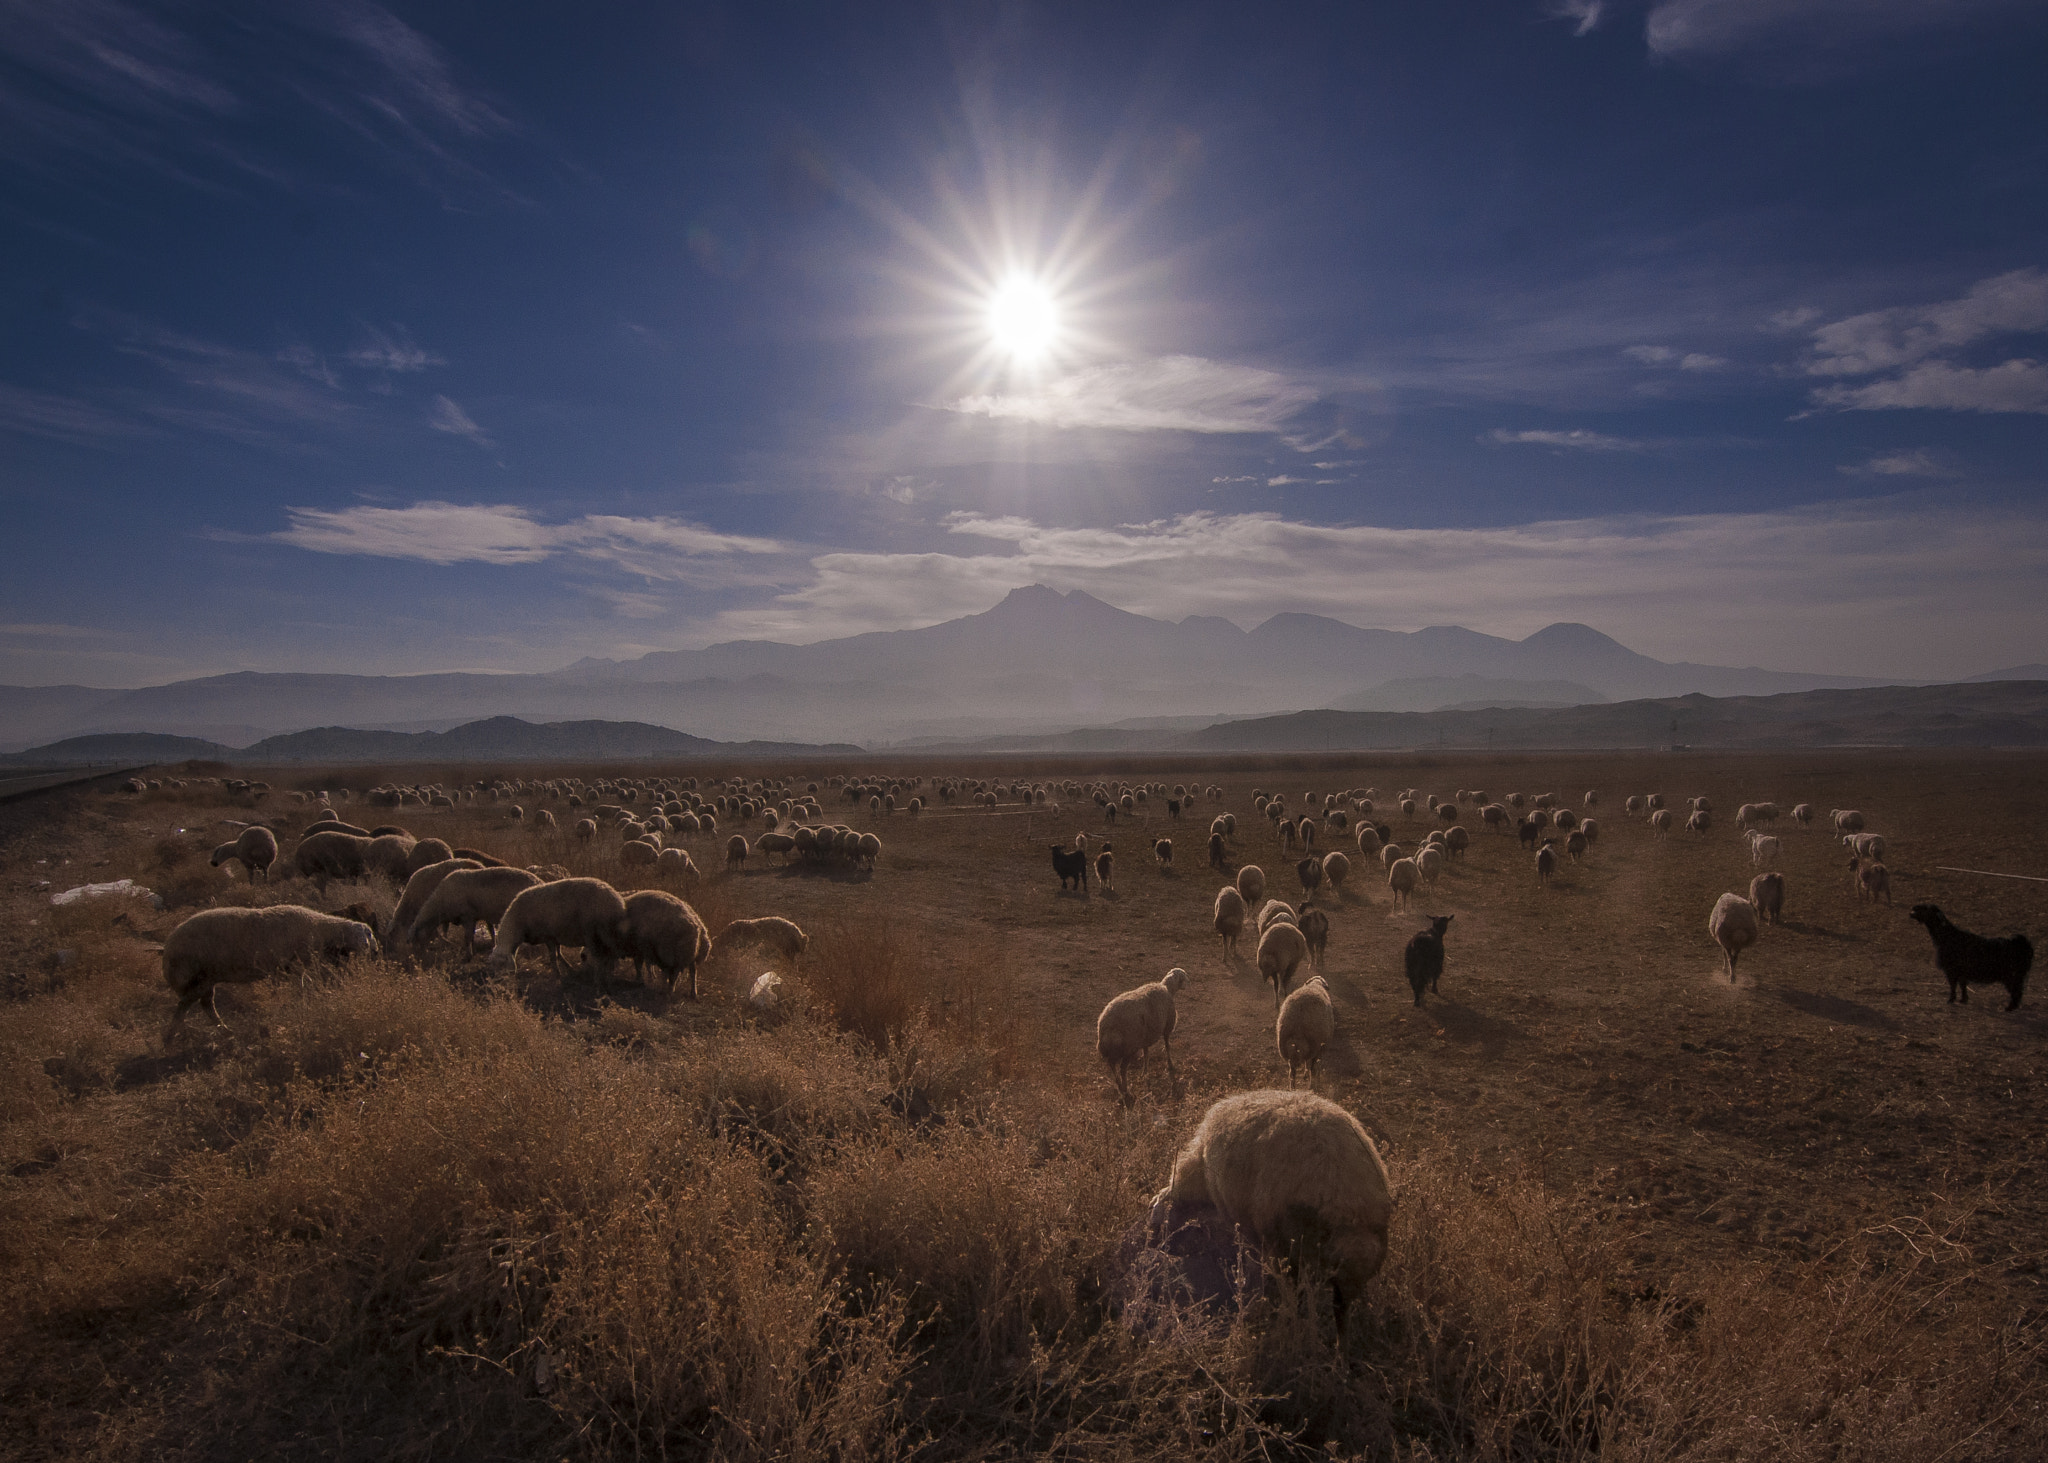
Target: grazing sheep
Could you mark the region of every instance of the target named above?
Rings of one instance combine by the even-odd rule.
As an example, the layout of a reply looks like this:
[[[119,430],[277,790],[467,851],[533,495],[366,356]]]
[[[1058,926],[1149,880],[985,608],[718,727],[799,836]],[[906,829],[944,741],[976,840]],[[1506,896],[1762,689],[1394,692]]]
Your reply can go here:
[[[482,868],[481,864],[469,858],[456,857],[420,869],[407,881],[396,910],[384,932],[386,945],[394,945],[408,938],[413,924],[429,899],[445,878],[456,871]]]
[[[742,869],[751,851],[748,841],[744,835],[735,833],[728,839],[726,847],[728,872],[736,872]]]
[[[270,829],[259,825],[252,825],[243,829],[235,840],[218,846],[212,854],[211,865],[217,867],[232,858],[243,863],[247,875],[253,881],[259,874],[267,881],[267,871],[279,854],[275,835]]]
[[[363,838],[371,837],[370,830],[332,818],[324,818],[302,829],[301,838],[309,838],[319,833],[328,832],[340,832]]]
[[[1572,862],[1578,863],[1587,850],[1588,841],[1582,830],[1574,829],[1568,834],[1565,844],[1566,853]]]
[[[1853,883],[1859,892],[1859,898],[1866,898],[1874,903],[1881,897],[1888,908],[1892,903],[1889,882],[1889,871],[1883,863],[1874,861],[1866,862],[1858,856],[1852,856],[1849,865]]]
[[[1262,978],[1273,983],[1276,1012],[1295,972],[1308,954],[1307,941],[1301,930],[1291,921],[1275,921],[1262,932],[1257,949],[1257,962]]]
[[[1152,845],[1158,869],[1162,872],[1171,872],[1173,860],[1173,845],[1170,838],[1160,838]]]
[[[1815,811],[1810,803],[1800,803],[1795,805],[1791,811],[1791,817],[1803,827],[1810,825],[1815,815]]]
[[[1667,837],[1672,826],[1673,819],[1671,811],[1667,809],[1657,809],[1650,814],[1649,823],[1658,838]]]
[[[870,832],[858,835],[853,855],[856,860],[867,865],[871,872],[882,851],[882,845],[878,835]]]
[[[1524,848],[1534,848],[1538,843],[1542,827],[1532,818],[1525,818],[1517,824],[1517,840]]]
[[[1535,868],[1541,885],[1547,886],[1555,872],[1557,864],[1557,857],[1554,847],[1554,841],[1546,839],[1538,850],[1535,859]]]
[[[1153,1199],[1154,1219],[1175,1202],[1213,1205],[1225,1219],[1248,1230],[1268,1253],[1300,1267],[1306,1263],[1326,1271],[1333,1284],[1335,1316],[1342,1332],[1350,1304],[1362,1298],[1367,1284],[1383,1265],[1393,1202],[1384,1166],[1365,1128],[1347,1110],[1310,1092],[1274,1090],[1238,1093],[1215,1102],[1176,1159],[1169,1182]]]
[[[1949,982],[1949,1003],[1967,1003],[1970,984],[1996,983],[2005,986],[2009,995],[2008,1011],[2019,1008],[2033,953],[2031,942],[2023,935],[1996,938],[1980,936],[1954,925],[1936,904],[1914,904],[1909,917],[1926,927],[1935,947],[1937,964]]]
[[[1248,908],[1257,905],[1265,898],[1266,878],[1262,869],[1254,864],[1247,864],[1238,869],[1235,880],[1236,885]]]
[[[1126,1074],[1155,1042],[1164,1046],[1170,1087],[1175,1076],[1169,1040],[1176,1021],[1175,996],[1187,982],[1187,972],[1175,967],[1160,980],[1123,993],[1108,1002],[1098,1017],[1097,1052],[1110,1069],[1114,1084],[1126,1106],[1132,1101]]]
[[[653,965],[663,974],[668,991],[674,992],[680,973],[689,974],[689,1000],[698,999],[698,968],[710,955],[713,943],[704,922],[687,902],[662,890],[638,891],[625,899],[625,915],[605,956],[632,960],[639,979],[645,984],[647,965]]]
[[[513,867],[450,871],[432,892],[407,930],[406,938],[413,948],[420,949],[438,937],[450,923],[459,927],[465,952],[471,940],[475,924],[483,922],[494,937],[508,907],[518,895],[545,882],[531,872]]]
[[[1298,917],[1296,922],[1306,942],[1310,961],[1313,966],[1319,967],[1323,965],[1328,939],[1330,924],[1327,914],[1320,909],[1305,905]]]
[[[1776,863],[1781,851],[1780,840],[1774,836],[1752,834],[1750,840],[1753,867],[1764,868]]]
[[[594,819],[586,817],[577,821],[573,827],[574,836],[581,842],[588,843],[593,840],[597,831],[597,825]]]
[[[508,867],[508,862],[480,850],[469,847],[452,849],[450,857],[470,860],[482,867]]]
[[[1321,1055],[1334,1036],[1334,1008],[1326,981],[1321,975],[1312,975],[1283,1001],[1275,1025],[1276,1048],[1281,1059],[1289,1065],[1290,1090],[1295,1087],[1299,1072],[1306,1067],[1311,1090],[1315,1084]]]
[[[796,847],[796,840],[792,835],[778,832],[766,832],[757,836],[752,845],[752,851],[761,855],[780,854],[785,866]]]
[[[754,946],[765,948],[785,961],[794,972],[802,956],[809,949],[810,938],[797,924],[777,915],[757,918],[733,920],[718,934],[714,948],[721,953],[735,947]]]
[[[1404,963],[1416,1007],[1422,1006],[1424,991],[1436,992],[1445,963],[1444,935],[1454,916],[1428,916],[1431,928],[1412,937],[1404,951]]]
[[[425,838],[413,844],[406,855],[404,879],[408,879],[420,869],[457,856],[455,852],[445,841],[438,838]]]
[[[1759,923],[1756,908],[1746,899],[1733,893],[1724,893],[1718,899],[1710,915],[1708,926],[1710,934],[1723,951],[1730,982],[1735,983],[1737,961],[1740,951],[1755,943],[1759,934]]]
[[[1629,795],[1624,802],[1624,812],[1632,815],[1645,811],[1645,798],[1640,795]]]
[[[1710,829],[1712,820],[1711,814],[1705,811],[1693,811],[1688,817],[1685,825],[1688,831],[1698,834],[1706,834]]]
[[[1391,870],[1393,864],[1408,856],[1406,852],[1400,845],[1392,843],[1385,843],[1380,850],[1379,855],[1384,867]]]
[[[1854,833],[1863,831],[1865,826],[1864,814],[1856,810],[1832,809],[1830,815],[1838,834]]]
[[[1242,896],[1234,885],[1225,885],[1217,892],[1213,911],[1212,928],[1221,939],[1226,960],[1235,958],[1237,943],[1247,919],[1247,906]]]
[[[1050,849],[1054,868],[1064,893],[1071,886],[1077,892],[1086,893],[1088,862],[1085,847],[1070,852],[1054,844]]]
[[[1095,871],[1098,882],[1105,893],[1113,893],[1113,875],[1114,867],[1113,846],[1106,843],[1102,851],[1097,856],[1095,862]]]
[[[1312,896],[1315,890],[1320,887],[1323,879],[1323,869],[1321,861],[1311,856],[1298,861],[1296,867],[1297,878],[1305,896]]]
[[[1665,800],[1661,794],[1653,793],[1644,797],[1644,806],[1653,812],[1665,809]]]
[[[1283,901],[1275,899],[1266,902],[1259,912],[1256,921],[1256,932],[1261,935],[1275,922],[1298,923],[1294,909]]]
[[[700,880],[699,872],[687,851],[677,848],[666,848],[661,851],[657,859],[657,870],[662,876],[694,884]]]
[[[1360,855],[1367,858],[1376,857],[1380,851],[1381,839],[1375,827],[1368,823],[1360,826],[1356,833],[1355,842]]]
[[[164,1036],[168,1042],[194,1004],[202,1006],[217,1026],[226,1026],[215,1006],[215,989],[219,984],[252,983],[273,975],[301,960],[375,954],[378,946],[371,926],[297,905],[277,905],[259,908],[206,909],[187,918],[166,937],[162,952],[163,977],[179,1003]]]
[[[1866,859],[1882,861],[1886,851],[1886,845],[1882,835],[1869,833],[1843,835],[1843,843],[1854,853]]]
[[[1425,882],[1432,884],[1436,882],[1440,874],[1444,860],[1443,855],[1436,845],[1430,844],[1420,849],[1415,856],[1415,863],[1419,873]]]
[[[1323,857],[1322,864],[1324,879],[1335,893],[1341,895],[1342,887],[1350,872],[1350,862],[1342,852],[1333,851]]]
[[[489,962],[494,969],[516,970],[518,952],[524,945],[546,946],[552,968],[559,977],[569,973],[560,953],[563,945],[583,948],[586,962],[598,972],[601,983],[606,980],[608,959],[625,913],[624,900],[610,884],[595,878],[572,878],[534,885],[515,896],[503,913]]]
[[[1587,808],[1592,808],[1599,805],[1599,795],[1597,790],[1589,790],[1584,796],[1582,805]]]
[[[1589,845],[1597,842],[1600,826],[1596,818],[1585,818],[1581,822],[1578,832],[1582,834],[1584,838]]]
[[[660,850],[649,840],[636,839],[624,843],[620,850],[620,860],[622,867],[631,868],[651,867],[657,862]]]
[[[1781,924],[1785,886],[1785,879],[1783,873],[1767,872],[1756,875],[1750,883],[1748,897],[1762,922],[1775,925]]]
[[[350,880],[361,877],[366,869],[365,852],[371,841],[368,837],[328,830],[304,838],[293,853],[293,866],[298,875],[314,879],[323,894],[330,879]]]
[[[1404,907],[1409,903],[1413,893],[1420,883],[1420,872],[1414,860],[1404,857],[1395,860],[1388,868],[1388,883],[1396,905]]]
[[[1227,851],[1224,836],[1219,832],[1213,832],[1208,836],[1207,849],[1209,866],[1220,872],[1227,872]]]

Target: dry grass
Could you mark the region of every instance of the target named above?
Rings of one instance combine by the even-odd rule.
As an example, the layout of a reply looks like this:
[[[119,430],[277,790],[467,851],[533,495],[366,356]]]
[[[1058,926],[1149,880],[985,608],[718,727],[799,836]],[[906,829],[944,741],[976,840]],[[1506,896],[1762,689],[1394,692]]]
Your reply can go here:
[[[2038,1308],[2015,1300],[1980,1261],[1993,1184],[1900,1196],[1899,1216],[1801,1250],[1660,1247],[1664,1212],[1550,1165],[1555,1134],[1482,1148],[1456,1123],[1413,1122],[1385,1143],[1399,1198],[1388,1266],[1341,1347],[1326,1311],[1281,1281],[1249,1312],[1132,1335],[1112,1314],[1112,1261],[1203,1104],[1108,1101],[1063,1010],[1030,981],[1048,934],[1021,935],[993,886],[980,923],[928,920],[881,887],[773,874],[710,878],[691,894],[710,924],[807,899],[812,942],[782,1021],[756,1023],[732,997],[760,967],[718,958],[700,1004],[627,990],[613,1004],[536,980],[523,996],[462,969],[408,970],[386,961],[233,992],[221,1002],[235,1033],[160,1046],[167,1002],[148,946],[180,913],[12,902],[5,957],[21,968],[0,1032],[0,1429],[8,1456],[47,1458],[441,1457],[946,1458],[1998,1459],[2038,1456],[2048,1439]],[[7,831],[11,881],[62,845],[96,878],[186,870],[157,809],[79,803]],[[526,853],[546,841],[478,820],[458,841]],[[274,887],[215,884],[213,897],[315,898],[283,879]],[[390,891],[332,888],[333,907]]]

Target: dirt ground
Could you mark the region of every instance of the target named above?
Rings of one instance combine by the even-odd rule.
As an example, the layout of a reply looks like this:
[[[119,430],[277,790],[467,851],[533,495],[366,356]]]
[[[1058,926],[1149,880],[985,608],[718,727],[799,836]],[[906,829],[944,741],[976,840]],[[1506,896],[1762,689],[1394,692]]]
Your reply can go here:
[[[1586,859],[1541,888],[1528,853],[1463,810],[1472,845],[1407,911],[1394,908],[1380,869],[1350,846],[1352,878],[1334,902],[1327,969],[1340,1023],[1320,1084],[1380,1138],[1398,1188],[1402,1153],[1427,1137],[1469,1150],[1476,1167],[1522,1168],[1639,1222],[1644,1273],[1723,1255],[1815,1257],[1854,1233],[1886,1229],[1914,1248],[1950,1248],[2037,1318],[2048,1235],[2048,1175],[2041,1169],[2044,1012],[2038,979],[2017,1013],[1994,986],[1953,1007],[1911,904],[1933,900],[1969,930],[2048,937],[2048,884],[1952,872],[1941,867],[2048,876],[2048,760],[2034,754],[1869,752],[1333,757],[1253,763],[1006,761],[878,764],[880,774],[1217,783],[1225,794],[1171,823],[1158,799],[1143,818],[1109,827],[1092,803],[882,815],[822,793],[826,819],[878,832],[886,848],[872,876],[826,876],[760,859],[728,877],[715,839],[684,840],[708,875],[699,895],[708,915],[783,914],[801,923],[885,919],[991,965],[1030,1021],[1019,1033],[1090,1102],[1117,1101],[1093,1051],[1094,1019],[1108,997],[1181,965],[1190,972],[1173,1045],[1179,1083],[1155,1056],[1135,1077],[1138,1112],[1286,1081],[1273,1044],[1273,997],[1246,958],[1226,962],[1209,923],[1219,876],[1203,865],[1208,818],[1236,814],[1230,864],[1261,864],[1274,896],[1298,899],[1292,865],[1252,806],[1254,788],[1300,797],[1371,785],[1397,841],[1411,845],[1430,824],[1392,808],[1395,789],[1553,792],[1573,808],[1597,788],[1600,835]],[[96,794],[31,800],[0,815],[0,975],[31,985],[54,957],[46,888],[151,872],[136,853],[179,828],[209,846],[235,808]],[[1745,892],[1754,869],[1732,815],[1742,801],[1811,802],[1823,815],[1810,830],[1779,819],[1787,918],[1747,953],[1731,986],[1705,921],[1721,891]],[[628,872],[482,806],[373,815],[526,862],[557,858],[631,886]],[[1855,806],[1888,841],[1892,906],[1860,901],[1825,811]],[[1080,831],[1115,844],[1114,892],[1061,893],[1047,851]],[[1412,1006],[1401,951],[1427,913],[1452,915],[1441,993]],[[1713,830],[1660,837],[1622,799],[1649,792],[1714,800]],[[390,771],[273,772],[272,818],[287,787],[367,786]],[[714,959],[706,1002],[731,1002],[760,966]],[[265,996],[237,989],[220,1000],[230,1023]],[[620,998],[660,1013],[670,1000],[649,991]],[[1152,839],[1174,839],[1172,868],[1155,864]],[[476,768],[398,773],[458,781]]]

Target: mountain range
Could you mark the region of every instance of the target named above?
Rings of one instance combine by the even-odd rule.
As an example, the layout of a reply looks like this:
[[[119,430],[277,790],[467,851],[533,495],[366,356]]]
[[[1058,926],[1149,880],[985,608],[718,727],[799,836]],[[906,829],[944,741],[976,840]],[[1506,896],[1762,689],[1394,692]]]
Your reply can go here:
[[[622,661],[587,659],[548,673],[385,676],[245,672],[125,690],[72,686],[0,687],[0,752],[90,734],[149,732],[194,737],[236,748],[314,726],[397,732],[441,731],[490,718],[634,721],[719,741],[883,744],[1053,732],[1159,718],[1242,719],[1309,708],[1418,713],[1448,707],[1550,707],[1701,694],[1722,697],[1892,684],[1881,680],[1657,661],[1583,624],[1556,623],[1518,641],[1448,625],[1407,632],[1362,628],[1321,616],[1286,612],[1247,631],[1224,619],[1198,615],[1174,622],[1133,614],[1086,594],[1033,586],[1016,590],[985,612],[915,629],[877,632],[804,645],[744,640]],[[2028,679],[2025,666],[1976,678]]]

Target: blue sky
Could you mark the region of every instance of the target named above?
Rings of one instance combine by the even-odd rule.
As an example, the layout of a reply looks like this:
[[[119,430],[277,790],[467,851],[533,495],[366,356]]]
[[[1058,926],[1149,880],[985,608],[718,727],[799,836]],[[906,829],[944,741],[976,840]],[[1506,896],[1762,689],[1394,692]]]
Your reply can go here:
[[[1035,580],[1166,618],[1305,610],[1392,629],[1453,622],[1504,635],[1580,619],[1661,658],[1929,678],[2048,658],[2048,11],[2024,0],[1675,0],[1343,5],[495,6],[0,0],[0,499],[12,544],[0,597],[0,681],[129,685],[226,670],[523,670],[752,636],[804,641],[973,613]],[[1022,361],[991,343],[985,302],[1012,275],[1042,282],[1061,324],[1050,355]]]

